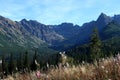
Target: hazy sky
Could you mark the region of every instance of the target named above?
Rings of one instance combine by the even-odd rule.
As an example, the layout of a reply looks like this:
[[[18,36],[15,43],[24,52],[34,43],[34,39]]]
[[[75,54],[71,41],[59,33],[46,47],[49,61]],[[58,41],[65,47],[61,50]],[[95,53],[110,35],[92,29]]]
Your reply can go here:
[[[81,25],[85,22],[88,22],[92,20],[96,20],[97,18],[100,14],[102,12],[110,16],[113,16],[115,14],[120,14],[120,0],[0,0],[0,15],[1,15],[5,17],[10,18],[10,19],[19,21],[24,18],[28,19],[36,20],[42,23],[47,24],[59,24],[63,22],[71,22],[75,24]]]

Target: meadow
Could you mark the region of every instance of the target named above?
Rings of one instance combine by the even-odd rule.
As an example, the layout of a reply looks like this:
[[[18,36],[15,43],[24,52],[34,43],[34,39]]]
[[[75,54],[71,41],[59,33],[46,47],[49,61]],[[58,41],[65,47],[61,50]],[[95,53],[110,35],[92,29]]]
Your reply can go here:
[[[46,67],[47,65],[47,69],[48,70],[44,71],[42,69],[35,71],[34,71],[23,73],[18,72],[11,75],[9,75],[2,80],[120,80],[120,54],[119,54],[114,57],[112,57],[102,58],[97,61],[95,61],[92,63],[88,63],[84,61],[81,63],[77,65],[70,65],[69,63],[65,62],[67,58],[65,55],[62,56],[63,62],[58,65],[59,66],[51,65],[47,64]]]

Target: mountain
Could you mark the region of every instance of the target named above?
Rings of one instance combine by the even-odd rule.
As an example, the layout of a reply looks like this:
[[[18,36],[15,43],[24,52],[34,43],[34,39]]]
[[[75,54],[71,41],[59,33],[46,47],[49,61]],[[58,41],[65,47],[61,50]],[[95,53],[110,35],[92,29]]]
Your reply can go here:
[[[31,35],[35,36],[45,42],[51,45],[52,44],[56,42],[60,42],[60,41],[64,40],[64,37],[55,32],[51,27],[52,26],[49,26],[45,25],[33,20],[28,21],[24,19],[20,21],[21,24],[30,34]]]
[[[84,43],[89,43],[89,40],[91,35],[94,28],[98,28],[99,33],[102,40],[106,40],[109,38],[114,37],[110,35],[117,35],[119,31],[116,30],[119,30],[118,27],[120,24],[120,15],[116,15],[112,17],[105,15],[107,14],[101,13],[97,20],[96,21],[92,21],[87,23],[85,23],[81,26],[77,25],[75,25],[72,23],[65,23],[67,22],[57,25],[46,25],[38,22],[34,20],[28,20],[24,19],[18,22],[19,21],[13,21],[7,18],[0,16],[0,52],[12,51],[16,51],[21,49],[22,47],[22,50],[25,50],[37,48],[42,52],[46,52],[46,50],[49,54],[49,50],[51,51],[50,47],[51,48],[57,50],[65,50],[71,48],[72,46],[86,44]],[[108,28],[111,22],[112,24],[113,25],[113,22],[115,22],[118,24],[114,26],[112,26],[114,28]],[[113,32],[111,31],[109,30],[113,30]],[[115,32],[116,31],[118,32]]]
[[[119,23],[120,23],[120,15],[114,15],[113,20]]]
[[[102,41],[102,46],[101,50],[102,54],[101,57],[115,56],[119,53],[120,49],[120,25],[118,21],[114,20],[113,20],[107,24],[100,32],[99,34],[101,35],[99,36]],[[89,63],[90,59],[90,53],[91,55],[90,51],[90,47],[89,43],[81,45],[74,46],[73,48],[72,48],[66,51],[66,54],[71,57],[75,59],[75,60],[80,62],[84,61],[88,61]],[[87,41],[89,42],[91,40]]]
[[[92,21],[87,23],[84,23],[82,26],[74,25],[71,23],[64,23],[60,25],[56,26],[55,27],[55,31],[65,37],[67,38],[62,42],[60,44],[58,47],[54,46],[56,50],[57,49],[61,49],[59,48],[62,47],[62,49],[66,49],[67,47],[67,50],[70,46],[77,45],[81,45],[89,42],[89,39],[91,35],[94,28],[98,28],[99,33],[100,32],[105,28],[107,24],[111,22],[113,19],[114,18],[110,17],[103,13],[102,12],[96,21]]]
[[[0,53],[9,52],[15,52],[17,53],[19,51],[23,51],[36,48],[39,48],[43,50],[43,48],[45,49],[49,49],[47,48],[47,44],[42,40],[33,34],[31,34],[29,30],[25,28],[28,28],[20,23],[22,22],[13,21],[7,18],[5,18],[1,16],[0,17]]]

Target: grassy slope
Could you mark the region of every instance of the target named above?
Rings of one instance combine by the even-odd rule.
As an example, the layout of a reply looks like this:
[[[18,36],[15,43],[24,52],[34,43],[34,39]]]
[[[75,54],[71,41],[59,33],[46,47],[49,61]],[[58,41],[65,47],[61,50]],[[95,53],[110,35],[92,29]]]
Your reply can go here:
[[[117,57],[112,57],[104,59],[100,59],[97,63],[96,61],[93,63],[92,64],[86,63],[83,62],[83,63],[76,66],[74,65],[69,66],[69,65],[64,67],[60,65],[57,67],[53,66],[49,67],[47,72],[42,72],[44,71],[40,70],[41,71],[40,76],[41,77],[37,78],[36,73],[36,71],[33,72],[20,74],[19,72],[12,75],[15,75],[13,76],[8,76],[7,79],[11,79],[10,78],[14,80],[14,79],[16,80],[25,79],[23,80],[28,80],[32,79],[33,80],[38,80],[36,79],[41,80],[120,80],[120,67],[119,56]]]

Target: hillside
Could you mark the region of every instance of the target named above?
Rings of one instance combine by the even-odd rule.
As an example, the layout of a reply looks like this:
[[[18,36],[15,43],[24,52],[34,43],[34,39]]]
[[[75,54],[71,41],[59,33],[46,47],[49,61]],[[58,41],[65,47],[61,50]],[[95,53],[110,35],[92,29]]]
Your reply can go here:
[[[99,32],[99,37],[102,42],[102,50],[101,50],[103,54],[104,57],[111,56],[111,55],[115,56],[120,50],[120,45],[119,47],[120,43],[120,24],[116,21],[115,20],[111,22],[106,25],[104,29],[103,27],[103,30]],[[74,58],[74,59],[79,61],[81,62],[83,60],[91,61],[89,60],[90,56],[89,57],[90,53],[90,50],[89,52],[90,48],[90,40],[89,38],[89,42],[83,45],[77,45],[73,47],[71,47],[73,48],[67,51],[67,55],[69,55],[69,56]]]
[[[17,52],[17,50],[22,51],[19,49],[24,48],[21,50],[28,50],[38,48],[38,50],[42,52],[46,52],[46,48],[48,52],[53,50],[50,49],[61,50],[67,50],[76,45],[82,45],[88,43],[91,35],[94,28],[98,28],[99,33],[102,40],[106,40],[116,36],[119,37],[119,27],[120,19],[119,15],[116,15],[112,17],[105,15],[107,14],[101,13],[97,20],[86,23],[81,26],[77,25],[75,25],[72,23],[64,23],[57,25],[46,25],[34,20],[28,20],[24,19],[18,22],[19,21],[13,21],[7,18],[0,16],[0,52]],[[116,23],[113,23],[114,22]]]

